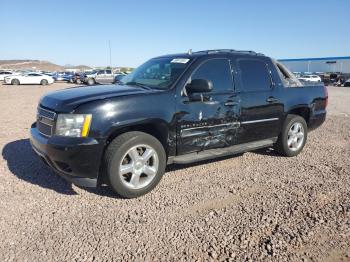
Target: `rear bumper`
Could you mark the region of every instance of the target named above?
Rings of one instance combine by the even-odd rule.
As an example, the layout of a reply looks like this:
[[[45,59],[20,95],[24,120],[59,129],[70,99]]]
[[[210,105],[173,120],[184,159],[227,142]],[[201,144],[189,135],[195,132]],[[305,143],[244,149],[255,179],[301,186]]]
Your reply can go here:
[[[308,123],[308,129],[311,131],[317,128],[323,124],[325,122],[326,118],[326,112],[325,110],[317,114],[312,115],[309,120]]]
[[[77,185],[85,187],[96,187],[99,183],[98,179],[102,155],[103,153],[104,141],[99,141],[93,138],[79,138],[57,137],[46,137],[39,133],[34,122],[29,133],[31,134],[30,141],[33,149],[45,163],[61,176],[67,180]]]

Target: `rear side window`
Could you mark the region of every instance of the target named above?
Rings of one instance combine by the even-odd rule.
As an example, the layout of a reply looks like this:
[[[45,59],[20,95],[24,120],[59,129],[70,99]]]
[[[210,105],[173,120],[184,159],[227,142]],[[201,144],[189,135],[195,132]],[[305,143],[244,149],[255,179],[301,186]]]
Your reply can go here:
[[[213,84],[213,91],[216,92],[232,90],[232,77],[231,72],[230,65],[228,60],[219,58],[220,59],[212,59],[205,62],[201,65],[199,67],[194,73],[191,77],[191,79],[205,79],[211,81]]]
[[[106,70],[106,74],[112,74],[111,70]]]
[[[241,78],[243,86],[243,91],[261,91],[270,89],[272,84],[270,74],[268,70],[267,65],[263,62],[259,60],[248,59],[246,60],[238,60],[238,64],[241,74]]]
[[[273,61],[280,78],[281,79],[284,86],[287,87],[298,87],[302,86],[301,82],[282,64],[274,60]]]

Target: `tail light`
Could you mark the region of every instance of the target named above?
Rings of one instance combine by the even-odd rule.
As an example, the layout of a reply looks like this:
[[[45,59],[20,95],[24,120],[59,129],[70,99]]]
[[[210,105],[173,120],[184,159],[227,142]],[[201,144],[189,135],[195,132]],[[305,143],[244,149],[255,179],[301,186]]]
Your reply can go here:
[[[328,90],[326,86],[324,85],[325,100],[325,109],[328,105]]]

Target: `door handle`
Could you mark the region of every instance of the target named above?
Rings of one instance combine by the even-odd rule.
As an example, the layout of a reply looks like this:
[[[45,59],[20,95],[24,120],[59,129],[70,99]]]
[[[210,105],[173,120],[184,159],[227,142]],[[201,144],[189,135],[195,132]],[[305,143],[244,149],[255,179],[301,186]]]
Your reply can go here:
[[[233,101],[228,101],[223,104],[226,106],[233,106],[238,105],[238,103]]]
[[[270,97],[265,100],[269,103],[274,103],[278,102],[278,99],[277,99],[273,97]]]

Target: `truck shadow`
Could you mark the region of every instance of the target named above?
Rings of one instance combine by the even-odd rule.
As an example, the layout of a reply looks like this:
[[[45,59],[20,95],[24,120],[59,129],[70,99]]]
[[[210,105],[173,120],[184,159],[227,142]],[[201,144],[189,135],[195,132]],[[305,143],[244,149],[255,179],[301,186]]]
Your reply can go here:
[[[53,190],[58,193],[66,195],[75,195],[77,194],[72,187],[72,184],[68,182],[52,171],[51,171],[49,167],[45,165],[33,151],[30,144],[29,139],[20,139],[6,144],[2,151],[2,156],[7,162],[8,167],[12,174],[13,174],[20,179],[32,184],[48,189]],[[195,167],[199,165],[207,164],[231,158],[235,158],[243,155],[243,153],[231,156],[221,157],[214,159],[188,164],[172,164],[166,167],[166,172],[175,171],[191,167]],[[102,196],[114,198],[121,198],[112,191],[110,187],[106,186],[101,186],[97,188],[82,188],[91,193]],[[266,155],[274,157],[281,157],[274,150],[268,149],[259,149],[261,150],[252,151],[257,154]]]
[[[32,184],[37,185],[44,188],[53,190],[61,194],[70,195],[74,195],[77,193],[72,189],[72,185],[67,182],[52,171],[38,158],[32,149],[30,144],[29,139],[20,139],[6,144],[2,151],[2,156],[7,162],[8,168],[14,175],[20,179]]]
[[[7,165],[12,174],[13,174],[20,179],[32,184],[37,185],[43,188],[53,190],[58,193],[66,195],[77,195],[73,188],[71,183],[62,178],[45,165],[35,153],[32,149],[30,144],[29,139],[20,139],[6,144],[2,151],[2,158],[7,161]],[[108,186],[101,186],[97,188],[82,188],[82,189],[94,194],[114,198],[119,198]]]

